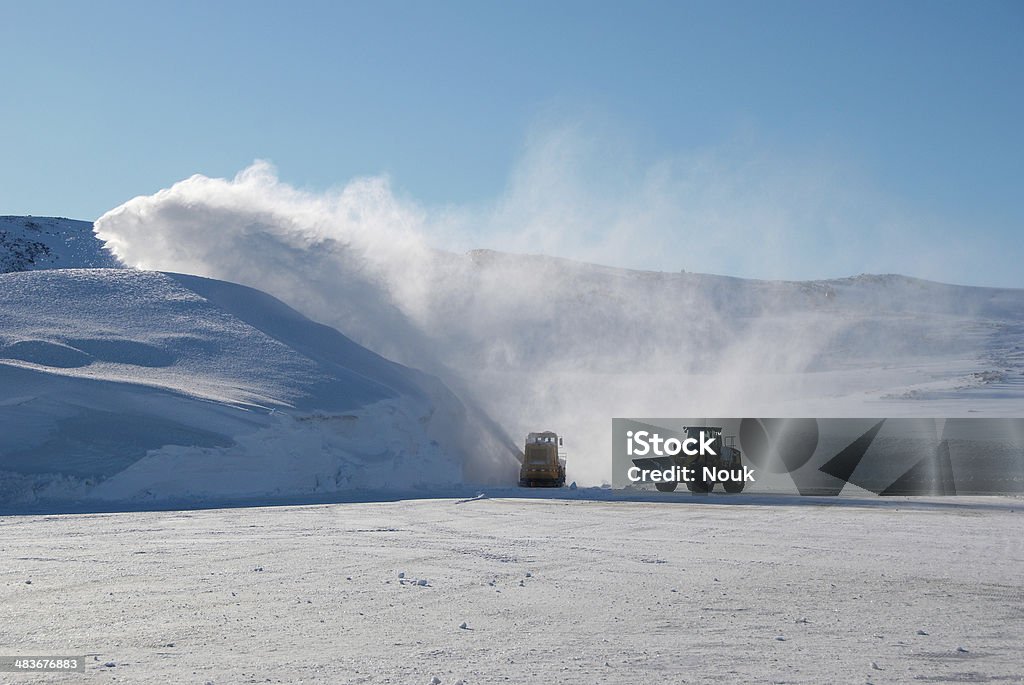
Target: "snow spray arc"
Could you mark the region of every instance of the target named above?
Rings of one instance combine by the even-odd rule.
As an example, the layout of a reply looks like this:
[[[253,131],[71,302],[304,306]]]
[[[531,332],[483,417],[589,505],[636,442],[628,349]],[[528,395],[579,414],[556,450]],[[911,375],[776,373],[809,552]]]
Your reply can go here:
[[[889,495],[1024,494],[1024,418],[955,418],[613,418],[613,483],[615,487],[650,487],[671,478],[697,492],[713,491],[719,482],[726,491],[739,491],[726,478],[744,474],[748,491],[830,495],[849,493]],[[718,435],[720,455],[701,454],[699,432]],[[701,468],[706,461],[718,469],[704,483]],[[697,440],[688,444],[695,456],[680,449],[689,437]],[[674,471],[699,466],[695,474]],[[704,488],[693,488],[689,479],[697,480]]]

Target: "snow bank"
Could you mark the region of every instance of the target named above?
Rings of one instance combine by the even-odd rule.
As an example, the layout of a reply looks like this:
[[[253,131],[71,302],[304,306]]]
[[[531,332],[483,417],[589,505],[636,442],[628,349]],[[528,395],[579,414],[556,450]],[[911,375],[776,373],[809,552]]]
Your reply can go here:
[[[498,463],[509,454],[490,451],[487,430],[467,422],[463,405],[437,379],[387,360],[353,342],[334,329],[310,321],[276,299],[250,288],[192,276],[119,269],[82,269],[0,274],[0,505],[13,506],[46,500],[85,499],[160,501],[322,493],[351,488],[405,488],[462,482],[465,474],[494,475],[483,453]]]

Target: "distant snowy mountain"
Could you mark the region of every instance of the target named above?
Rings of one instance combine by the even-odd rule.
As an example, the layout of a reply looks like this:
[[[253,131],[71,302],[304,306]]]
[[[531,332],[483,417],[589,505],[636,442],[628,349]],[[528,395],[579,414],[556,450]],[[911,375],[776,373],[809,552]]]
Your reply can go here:
[[[0,273],[42,269],[83,268],[116,268],[121,264],[93,233],[93,226],[91,222],[73,220],[64,218],[38,217],[0,216]]]
[[[0,274],[0,508],[55,500],[198,501],[326,493],[353,488],[405,488],[461,482],[473,446],[488,444],[485,430],[468,434],[465,412],[459,401],[436,379],[383,359],[328,327],[314,323],[268,295],[246,287],[190,276],[121,269],[78,269]]]

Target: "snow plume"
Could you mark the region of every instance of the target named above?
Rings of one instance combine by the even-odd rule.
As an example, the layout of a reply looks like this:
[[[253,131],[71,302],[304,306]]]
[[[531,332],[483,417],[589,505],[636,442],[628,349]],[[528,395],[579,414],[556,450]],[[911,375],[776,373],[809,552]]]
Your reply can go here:
[[[870,371],[909,355],[949,354],[962,360],[977,338],[969,327],[943,325],[898,314],[909,300],[940,308],[935,292],[910,279],[860,279],[805,283],[750,281],[685,273],[629,271],[554,258],[478,250],[460,253],[442,250],[483,244],[532,253],[576,251],[577,256],[599,260],[630,249],[652,257],[672,251],[699,269],[703,256],[751,241],[726,214],[734,191],[695,187],[699,174],[683,175],[664,169],[649,170],[635,183],[617,175],[588,179],[571,170],[582,161],[555,139],[547,140],[515,176],[505,197],[490,208],[430,210],[396,197],[385,178],[358,178],[339,190],[323,193],[302,192],[278,180],[271,165],[260,161],[230,180],[194,176],[152,196],[136,197],[97,220],[96,232],[128,266],[209,276],[260,288],[391,359],[436,375],[508,437],[506,448],[519,443],[527,431],[551,429],[564,434],[570,452],[569,475],[583,484],[610,479],[610,419],[615,416],[816,415],[830,405],[833,415],[862,414],[864,397],[892,389],[891,379],[873,376]],[[775,228],[791,220],[747,204],[742,212],[751,225],[763,223],[766,251],[785,253]],[[686,221],[711,227],[703,241],[660,226],[678,214],[678,192],[699,208]],[[905,389],[913,373],[898,377]]]
[[[198,174],[150,197],[138,197],[105,215],[96,224],[98,236],[127,264],[140,268],[196,274],[249,284],[301,304],[308,311],[323,313],[346,308],[344,302],[359,303],[353,310],[373,312],[372,329],[394,339],[402,318],[388,308],[394,299],[405,294],[418,266],[425,265],[429,254],[423,240],[421,213],[396,201],[385,178],[356,179],[340,192],[317,195],[300,191],[278,181],[272,165],[258,161],[231,180],[207,178]],[[360,321],[345,320],[346,325],[360,327]],[[403,269],[409,278],[394,278]],[[388,323],[387,330],[381,330],[382,319]]]

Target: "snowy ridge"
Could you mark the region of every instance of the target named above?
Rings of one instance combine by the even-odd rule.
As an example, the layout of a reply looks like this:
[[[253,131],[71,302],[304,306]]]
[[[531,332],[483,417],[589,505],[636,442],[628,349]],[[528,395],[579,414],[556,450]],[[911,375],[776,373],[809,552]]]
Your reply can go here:
[[[39,217],[0,216],[0,273],[41,269],[82,268],[115,268],[122,265],[94,234],[93,223],[62,218]]]

